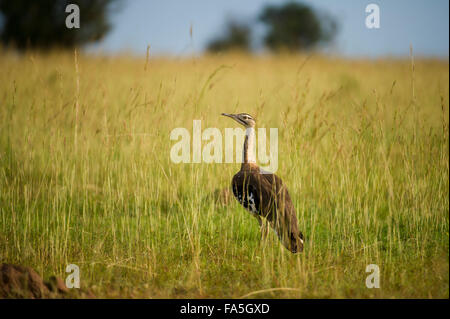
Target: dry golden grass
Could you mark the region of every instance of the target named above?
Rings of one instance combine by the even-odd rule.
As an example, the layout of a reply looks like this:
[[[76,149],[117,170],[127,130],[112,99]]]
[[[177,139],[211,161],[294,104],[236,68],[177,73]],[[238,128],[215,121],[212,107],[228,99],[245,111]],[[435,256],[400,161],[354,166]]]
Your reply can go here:
[[[63,277],[66,264],[75,263],[81,267],[81,286],[91,288],[98,297],[176,297],[239,297],[255,292],[251,297],[402,298],[406,297],[449,298],[449,146],[448,142],[449,80],[448,61],[416,59],[413,71],[410,59],[371,61],[285,55],[266,57],[230,55],[183,59],[77,56],[78,76],[73,53],[27,54],[21,57],[4,51],[0,56],[0,250],[0,261],[30,266],[46,277],[53,273]],[[220,112],[247,112],[256,116],[260,127],[277,127],[279,131],[279,174],[288,186],[297,210],[300,226],[307,238],[305,253],[293,255],[283,248],[273,234],[262,244],[256,221],[235,201],[217,200],[222,189],[227,188],[240,164],[175,164],[170,161],[170,131],[177,126],[191,129],[193,119],[202,119],[202,127],[230,128],[233,124],[220,116]],[[380,289],[368,289],[365,285],[367,264],[379,264],[381,272]]]

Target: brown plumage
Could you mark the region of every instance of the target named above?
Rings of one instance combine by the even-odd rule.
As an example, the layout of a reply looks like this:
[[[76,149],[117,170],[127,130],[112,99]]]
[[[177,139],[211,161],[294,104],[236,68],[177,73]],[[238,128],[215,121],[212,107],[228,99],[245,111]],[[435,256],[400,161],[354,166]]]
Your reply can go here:
[[[293,253],[300,252],[303,250],[303,235],[298,229],[298,224],[295,209],[287,189],[280,178],[276,175],[268,172],[262,171],[256,164],[252,148],[254,144],[254,131],[255,121],[248,113],[232,114],[223,114],[221,114],[232,118],[247,128],[247,133],[245,139],[243,153],[243,160],[240,171],[233,176],[232,183],[232,187],[233,193],[236,198],[258,221],[263,232],[262,222],[261,218],[265,218],[276,233],[283,245]]]

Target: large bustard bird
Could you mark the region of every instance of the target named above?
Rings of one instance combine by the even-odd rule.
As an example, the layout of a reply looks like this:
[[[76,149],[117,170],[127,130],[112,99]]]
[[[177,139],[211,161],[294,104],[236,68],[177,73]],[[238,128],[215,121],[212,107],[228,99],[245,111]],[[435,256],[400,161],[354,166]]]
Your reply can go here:
[[[243,149],[243,158],[241,168],[239,172],[235,174],[232,180],[232,190],[235,197],[243,207],[249,211],[258,220],[262,233],[264,230],[261,217],[265,218],[273,229],[284,246],[293,253],[301,252],[303,249],[303,235],[298,229],[296,214],[295,209],[287,189],[280,178],[274,174],[262,170],[256,165],[255,142],[255,119],[250,115],[246,113],[232,114],[222,113],[222,115],[229,117],[233,119],[246,128],[246,134]]]

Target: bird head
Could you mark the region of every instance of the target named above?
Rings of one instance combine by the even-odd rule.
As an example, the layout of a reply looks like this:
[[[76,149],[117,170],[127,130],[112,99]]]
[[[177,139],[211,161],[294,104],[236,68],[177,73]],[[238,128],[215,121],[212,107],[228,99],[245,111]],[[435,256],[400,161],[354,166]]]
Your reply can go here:
[[[230,114],[226,113],[222,113],[223,116],[226,116],[231,118],[238,122],[240,124],[247,128],[250,128],[255,127],[256,121],[255,123],[255,119],[252,116],[247,113]]]

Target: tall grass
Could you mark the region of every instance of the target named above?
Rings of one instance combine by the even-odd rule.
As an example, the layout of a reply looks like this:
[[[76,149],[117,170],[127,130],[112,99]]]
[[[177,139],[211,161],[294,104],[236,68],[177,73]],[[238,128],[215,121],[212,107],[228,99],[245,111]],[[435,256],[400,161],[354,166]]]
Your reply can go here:
[[[301,298],[320,297],[449,298],[449,124],[448,120],[449,74],[447,61],[415,59],[413,69],[410,60],[348,60],[311,56],[252,57],[235,55],[186,59],[140,59],[128,57],[91,57],[63,53],[14,55],[3,51],[0,55],[0,232],[0,261],[32,266],[45,277],[55,274],[64,277],[66,264],[73,263],[81,266],[81,287],[89,287],[99,297],[239,297],[244,296]],[[240,164],[175,164],[170,161],[170,131],[176,127],[192,128],[192,119],[202,119],[202,127],[230,128],[234,124],[220,116],[221,112],[251,112],[260,127],[277,127],[279,131],[279,174],[289,188],[306,241],[305,253],[293,255],[283,248],[272,233],[265,242],[261,242],[258,224],[233,198],[226,200],[219,195],[228,187]],[[380,289],[367,289],[365,284],[367,264],[379,264],[381,274]]]

